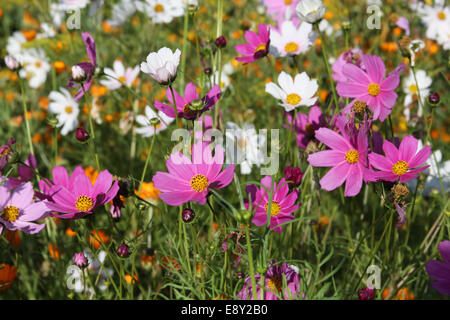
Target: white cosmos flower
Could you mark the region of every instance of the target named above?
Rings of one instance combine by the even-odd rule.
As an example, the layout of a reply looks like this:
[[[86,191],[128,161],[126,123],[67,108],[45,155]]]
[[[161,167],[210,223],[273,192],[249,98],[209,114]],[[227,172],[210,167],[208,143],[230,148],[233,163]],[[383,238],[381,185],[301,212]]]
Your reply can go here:
[[[227,163],[240,164],[241,174],[250,174],[253,165],[259,167],[264,163],[265,159],[263,151],[266,143],[266,137],[257,133],[255,128],[252,124],[244,123],[243,127],[241,128],[236,124],[232,122],[226,122],[226,140]]]
[[[20,56],[21,61],[23,68],[19,72],[20,77],[28,80],[29,87],[36,89],[46,82],[48,72],[52,69],[44,51],[40,48],[32,48],[22,52]]]
[[[100,83],[110,90],[116,90],[125,85],[129,87],[133,84],[138,75],[140,70],[139,66],[132,68],[125,68],[123,64],[120,60],[115,60],[113,64],[113,69],[107,68],[104,69],[104,73],[107,75],[105,79],[100,80]]]
[[[152,19],[153,23],[170,23],[174,18],[179,17],[184,15],[184,11],[185,7],[181,0],[145,0],[142,2],[137,2],[136,5],[137,9],[145,13],[148,17]]]
[[[305,21],[311,23],[316,23],[324,17],[326,9],[323,5],[321,0],[303,0],[296,6],[296,13],[300,20]]]
[[[90,0],[59,0],[59,6],[61,9],[66,11],[71,10],[75,10],[84,8],[89,4]]]
[[[450,6],[442,7],[444,6],[437,5],[433,7],[425,5],[419,13],[421,15],[422,21],[427,27],[426,36],[431,39],[435,40],[442,36],[446,36],[448,32],[450,24]]]
[[[277,57],[291,56],[306,52],[310,47],[313,43],[313,39],[311,36],[312,28],[312,24],[304,22],[300,23],[299,27],[297,29],[291,20],[287,20],[282,23],[281,28],[281,33],[274,29],[271,30],[270,35],[270,53]]]
[[[149,75],[159,83],[164,85],[174,81],[177,75],[177,68],[180,62],[181,51],[177,48],[174,54],[168,47],[163,47],[157,52],[153,52],[148,55],[146,61],[141,63],[141,71]]]
[[[118,27],[124,24],[126,20],[134,14],[136,10],[136,5],[134,1],[132,0],[122,0],[121,2],[114,4],[113,8],[112,9],[112,14],[111,19],[107,20],[108,25],[112,27]]]
[[[418,86],[417,85],[413,74],[411,69],[409,77],[405,78],[403,82],[403,90],[406,95],[404,104],[406,108],[405,107],[404,114],[409,121],[410,117],[410,112],[409,105],[413,103],[414,99],[419,99],[419,92],[421,99],[421,104],[419,104],[418,115],[420,117],[422,116],[423,112],[421,105],[424,103],[425,99],[429,94],[430,90],[429,88],[432,83],[432,79],[428,76],[424,70],[417,70],[416,74]]]
[[[6,49],[9,55],[10,55],[20,62],[22,62],[21,59],[21,54],[22,54],[24,50],[23,51],[22,45],[28,41],[26,39],[22,32],[18,31],[16,31],[8,38],[7,43]]]
[[[136,132],[144,137],[148,137],[152,136],[156,133],[157,134],[161,131],[167,128],[170,123],[174,121],[174,118],[169,117],[160,111],[156,114],[149,106],[146,106],[145,111],[145,115],[137,115],[136,120],[142,127],[134,129]],[[151,119],[159,120],[159,124],[156,127],[151,124]]]
[[[49,112],[57,114],[58,123],[57,127],[62,127],[61,134],[66,135],[72,130],[76,129],[78,123],[79,105],[73,98],[69,91],[64,88],[60,88],[60,91],[52,91],[49,96],[50,99],[49,108],[48,107]]]
[[[226,89],[230,86],[231,82],[231,76],[234,72],[235,70],[232,64],[233,63],[227,63],[222,67],[222,72],[220,76],[220,85],[219,82],[219,74],[218,69],[212,76],[213,83],[219,85],[221,91],[227,90]]]
[[[283,71],[282,71],[278,78],[278,82],[279,86],[272,82],[266,84],[266,92],[270,94],[277,99],[281,100],[280,104],[287,112],[291,111],[300,106],[310,106],[314,105],[318,98],[314,96],[318,89],[318,85],[316,80],[311,80],[305,72],[296,75],[294,80],[290,75]]]

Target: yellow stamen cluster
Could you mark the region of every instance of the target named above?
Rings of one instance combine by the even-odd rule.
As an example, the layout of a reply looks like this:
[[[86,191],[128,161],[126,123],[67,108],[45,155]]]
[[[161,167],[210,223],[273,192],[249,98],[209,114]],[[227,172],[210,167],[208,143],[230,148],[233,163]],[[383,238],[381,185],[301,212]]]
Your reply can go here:
[[[353,150],[348,151],[345,156],[345,160],[350,164],[353,164],[358,162],[359,160],[359,154],[356,150],[352,149]]]
[[[16,221],[20,212],[20,210],[18,207],[11,205],[9,206],[4,208],[3,211],[2,218],[7,221],[9,222],[13,222]]]
[[[283,285],[282,277],[278,275],[276,275],[268,279],[268,283],[267,284],[270,290],[271,290],[278,293],[282,291],[282,283]]]
[[[446,18],[446,14],[442,11],[441,10],[438,14],[438,18],[441,20],[445,20]]]
[[[366,110],[367,106],[367,104],[365,102],[358,100],[357,99],[353,105],[353,111],[356,113],[362,113]]]
[[[292,93],[288,95],[286,99],[287,103],[291,105],[296,105],[301,102],[301,98],[298,94]]]
[[[190,185],[194,191],[195,190],[197,192],[202,192],[206,190],[209,185],[209,184],[208,180],[206,176],[201,174],[196,174],[190,181]]]
[[[418,92],[418,88],[417,86],[413,84],[414,85],[410,85],[409,88],[410,92],[414,93],[414,94]]]
[[[293,42],[290,42],[285,45],[285,51],[289,53],[292,53],[297,51],[299,47],[297,43]]]
[[[368,93],[373,96],[378,96],[381,90],[379,85],[375,83],[371,83],[370,85],[369,83],[368,89]]]
[[[75,206],[79,212],[87,212],[91,209],[93,205],[93,201],[92,198],[85,196],[79,196],[76,201]]]
[[[124,83],[126,82],[126,78],[123,76],[122,76],[118,78],[119,82]]]
[[[65,111],[67,114],[71,114],[73,110],[72,106],[67,106],[65,107]]]
[[[266,44],[261,44],[255,49],[255,53],[259,51],[265,51],[267,49]]]
[[[154,9],[155,12],[160,12],[164,11],[164,6],[160,4],[157,4]]]
[[[273,201],[273,199],[271,204],[270,215],[272,216],[276,216],[280,213],[281,209],[281,207],[277,201]],[[266,204],[265,207],[266,212],[268,212],[268,208],[269,208],[268,204]]]
[[[284,0],[285,5],[288,5],[292,4],[292,0]]]
[[[398,161],[393,165],[392,170],[393,173],[400,176],[404,174],[408,171],[409,168],[407,162],[401,160],[399,161]]]

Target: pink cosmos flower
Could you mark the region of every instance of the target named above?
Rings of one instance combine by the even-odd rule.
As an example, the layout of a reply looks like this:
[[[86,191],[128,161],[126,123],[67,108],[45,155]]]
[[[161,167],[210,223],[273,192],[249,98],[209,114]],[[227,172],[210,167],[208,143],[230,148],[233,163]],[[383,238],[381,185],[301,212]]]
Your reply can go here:
[[[75,101],[78,101],[84,96],[84,91],[88,91],[90,88],[92,83],[92,79],[95,72],[96,64],[96,49],[95,42],[92,36],[87,32],[82,32],[82,38],[86,46],[87,54],[91,62],[82,62],[77,64],[77,66],[81,67],[84,71],[86,75],[86,79],[83,83],[84,90],[83,92],[83,88],[80,88],[75,97]],[[71,78],[68,83],[67,88],[81,87],[81,84]]]
[[[290,214],[294,212],[299,208],[299,204],[295,204],[298,197],[298,191],[296,190],[289,194],[289,185],[283,177],[278,184],[274,183],[271,176],[266,176],[261,180],[261,184],[264,186],[259,189],[254,185],[247,185],[246,191],[252,202],[252,209],[255,213],[251,222],[258,226],[261,226],[267,224],[269,209],[270,207],[270,229],[280,234],[283,228],[279,225],[295,218]],[[272,200],[269,208],[269,193],[273,191]],[[249,209],[249,202],[246,200],[246,208]]]
[[[258,24],[258,34],[249,30],[245,31],[245,38],[248,43],[243,44],[239,44],[235,46],[235,50],[239,53],[245,55],[242,57],[237,57],[236,60],[244,62],[246,64],[257,60],[264,57],[268,54],[269,50],[270,42],[270,31],[268,27],[263,24]]]
[[[332,68],[333,73],[332,78],[336,81],[347,81],[348,78],[342,74],[342,69],[344,65],[349,63],[353,64],[362,69],[365,70],[365,66],[362,65],[362,61],[361,56],[362,58],[363,52],[359,48],[355,48],[346,51],[340,55],[338,59],[333,63]]]
[[[169,172],[157,172],[153,178],[154,186],[161,192],[159,196],[162,201],[171,206],[178,206],[191,201],[194,201],[202,205],[206,203],[209,190],[223,188],[230,184],[233,178],[234,172],[234,165],[227,166],[221,173],[224,162],[224,150],[220,145],[216,145],[214,158],[209,145],[200,141],[193,145],[191,159],[180,152],[173,153],[165,163]]]
[[[279,300],[280,297],[285,300],[293,299],[297,299],[303,296],[300,291],[300,286],[301,282],[298,273],[293,269],[296,268],[285,263],[281,265],[273,265],[275,261],[271,261],[271,266],[267,271],[265,275],[264,292],[263,300]],[[250,276],[245,280],[243,289],[238,293],[237,297],[242,300],[253,300],[253,290]],[[261,299],[261,287],[263,286],[262,282],[261,275],[257,274],[255,278],[257,285],[256,291],[258,300]],[[284,287],[283,282],[284,277],[286,280],[287,287]]]
[[[426,266],[426,270],[430,277],[438,281],[436,281],[431,283],[431,286],[435,289],[440,293],[446,295],[450,295],[450,241],[443,241],[439,243],[438,248],[442,258],[444,261],[435,260],[431,260],[427,262]]]
[[[337,87],[337,91],[340,96],[355,99],[343,109],[345,113],[351,113],[352,106],[357,100],[365,102],[373,113],[373,119],[383,121],[388,117],[398,97],[394,90],[398,87],[400,78],[399,74],[405,67],[403,64],[398,67],[385,78],[385,66],[380,57],[373,55],[362,55],[362,64],[366,67],[365,71],[353,64],[347,63],[342,68],[342,74],[349,80],[343,81],[338,81]]]
[[[54,211],[66,214],[60,215],[54,215],[60,218],[73,219],[80,218],[93,213],[94,209],[111,201],[116,195],[119,190],[118,180],[113,182],[113,177],[108,170],[101,171],[96,180],[94,186],[81,167],[77,167],[72,174],[70,178],[64,167],[55,167],[53,170],[53,183],[50,182],[51,187],[44,182],[40,183],[41,191],[52,199],[48,204],[49,208]]]
[[[45,218],[50,212],[47,201],[42,201],[36,202],[33,200],[34,194],[33,187],[30,182],[23,183],[14,188],[7,179],[5,182],[3,177],[0,177],[0,181],[4,183],[0,187],[0,235],[4,226],[10,231],[19,230],[31,234],[39,233],[46,225],[33,223],[33,221],[37,221]]]
[[[431,146],[424,146],[418,153],[418,140],[411,136],[405,136],[401,142],[399,148],[387,140],[384,141],[383,148],[385,156],[372,152],[369,156],[370,165],[377,169],[381,170],[373,175],[378,179],[393,182],[400,180],[401,183],[406,183],[416,178],[418,173],[427,169],[430,166],[419,167],[425,163],[431,154]]]
[[[299,20],[295,13],[296,11],[295,9],[300,0],[264,0],[264,4],[267,8],[267,14],[272,15],[275,21],[277,21],[280,25],[284,21],[292,18],[293,22],[297,24]]]
[[[341,134],[326,128],[321,128],[316,131],[316,139],[328,146],[331,150],[322,151],[309,155],[308,160],[311,166],[318,167],[333,167],[320,181],[321,188],[329,191],[334,190],[346,182],[344,195],[348,197],[355,196],[360,192],[363,180],[367,182],[371,180],[371,170],[369,170],[367,158],[368,150],[368,140],[367,125],[361,125],[360,129],[358,132],[352,122],[344,128],[339,122],[337,124],[340,129]]]
[[[175,89],[174,93],[178,116],[190,120],[195,119],[204,112],[209,110],[213,107],[220,97],[221,95],[220,87],[218,85],[214,85],[208,93],[199,102],[199,96],[197,92],[197,87],[191,82],[186,85],[184,97],[180,96]],[[163,112],[170,117],[175,118],[175,112],[174,108],[155,100],[154,102],[155,108]],[[173,106],[173,99],[170,87],[166,92],[166,97]],[[194,106],[192,105],[198,102],[201,106]]]
[[[308,145],[310,141],[314,139],[316,130],[327,125],[325,118],[318,106],[311,107],[308,115],[301,113],[297,113],[297,117],[293,128],[297,135],[297,144],[300,148],[305,149]],[[292,125],[292,115],[287,112],[286,116],[288,124],[283,127],[290,129]]]

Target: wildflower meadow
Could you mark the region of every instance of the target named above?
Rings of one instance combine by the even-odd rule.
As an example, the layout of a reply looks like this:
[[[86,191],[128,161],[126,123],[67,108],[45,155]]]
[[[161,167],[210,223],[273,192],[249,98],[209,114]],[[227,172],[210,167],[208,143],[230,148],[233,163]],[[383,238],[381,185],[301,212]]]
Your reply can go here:
[[[449,300],[450,290],[450,217],[448,194],[450,190],[449,103],[450,4],[444,0],[70,0],[1,0],[0,13],[0,300],[300,300]]]

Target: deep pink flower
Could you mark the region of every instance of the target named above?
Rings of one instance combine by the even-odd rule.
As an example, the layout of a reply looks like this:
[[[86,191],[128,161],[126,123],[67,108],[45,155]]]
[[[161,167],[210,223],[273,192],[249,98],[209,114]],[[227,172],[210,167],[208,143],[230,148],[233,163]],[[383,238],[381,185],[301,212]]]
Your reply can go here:
[[[358,132],[352,122],[344,128],[339,122],[337,124],[340,128],[341,134],[326,128],[321,128],[316,131],[316,139],[328,146],[331,150],[322,151],[309,155],[308,160],[311,166],[318,167],[333,167],[320,181],[321,188],[330,191],[336,189],[345,182],[345,197],[355,196],[360,192],[363,180],[367,182],[371,180],[371,170],[369,170],[367,158],[368,150],[368,138],[367,125],[361,125]]]
[[[235,46],[235,50],[239,53],[243,55],[243,57],[237,57],[236,60],[243,62],[246,64],[257,60],[264,57],[268,54],[270,43],[270,31],[268,27],[263,24],[258,24],[258,34],[249,30],[245,31],[245,38],[248,43],[243,44],[239,44]]]
[[[48,204],[49,208],[56,212],[65,213],[56,217],[69,219],[80,218],[93,213],[94,209],[111,201],[116,195],[119,190],[118,180],[113,182],[113,177],[108,170],[101,171],[96,180],[94,186],[81,167],[77,167],[69,178],[67,171],[62,167],[55,167],[53,170],[53,182],[51,187],[44,182],[40,183],[41,191],[52,199]]]
[[[342,66],[342,75],[348,79],[345,81],[338,81],[337,87],[337,91],[340,96],[350,98],[354,98],[351,103],[344,108],[344,113],[351,113],[352,106],[357,100],[365,102],[373,113],[373,119],[383,121],[388,117],[398,97],[394,90],[398,87],[400,78],[399,74],[405,67],[403,64],[398,67],[385,78],[385,65],[380,57],[373,55],[361,55],[362,63],[366,69],[365,71],[353,64],[348,63]]]
[[[270,266],[265,275],[264,292],[263,300],[279,300],[280,297],[285,300],[293,299],[297,299],[303,296],[300,291],[300,286],[301,282],[298,273],[291,267],[286,262],[281,265]],[[253,291],[251,278],[249,277],[245,280],[243,289],[238,293],[237,297],[242,300],[253,300]],[[257,286],[256,290],[257,294],[257,300],[261,299],[261,287],[263,286],[262,282],[261,275],[257,274],[255,278]],[[283,287],[283,278],[287,279],[286,280],[287,287]],[[273,265],[274,261],[270,263]]]
[[[153,178],[154,185],[160,192],[159,197],[167,204],[173,206],[178,206],[191,201],[194,201],[202,205],[206,203],[209,190],[223,188],[230,184],[233,178],[234,172],[234,165],[227,166],[221,173],[224,162],[224,150],[220,145],[216,145],[214,158],[209,145],[201,141],[193,145],[191,159],[180,152],[173,153],[165,163],[169,172],[157,172]]]
[[[295,218],[290,214],[298,210],[299,204],[295,204],[298,197],[298,191],[295,190],[289,194],[289,185],[283,177],[278,184],[272,181],[272,176],[266,176],[261,180],[261,184],[264,186],[259,189],[254,185],[247,185],[247,193],[250,198],[251,196],[252,207],[252,211],[255,212],[254,216],[251,222],[258,226],[261,226],[267,224],[269,211],[270,208],[270,229],[278,233],[282,232],[282,226],[279,225]],[[272,192],[272,201],[269,207],[269,193]],[[246,206],[249,210],[249,202],[246,200]]]
[[[363,52],[359,48],[355,48],[346,51],[340,55],[338,59],[333,63],[332,68],[333,73],[332,76],[335,81],[347,81],[348,78],[343,75],[342,70],[343,66],[347,64],[353,64],[362,69],[365,70],[365,66],[362,63],[362,58]]]
[[[218,85],[214,85],[208,93],[199,101],[199,96],[197,92],[197,87],[191,82],[186,85],[184,97],[180,96],[176,90],[173,89],[178,113],[178,116],[187,119],[195,119],[204,112],[209,110],[213,107],[220,97],[221,95],[220,87]],[[169,106],[156,100],[154,102],[155,108],[163,112],[170,117],[175,118],[175,111],[173,106]],[[174,104],[172,94],[169,87],[166,92],[166,97],[172,105]],[[201,103],[197,110],[193,105],[193,103]]]
[[[419,141],[412,136],[406,136],[403,139],[398,148],[393,144],[387,140],[384,141],[383,148],[385,156],[372,152],[369,156],[370,165],[382,171],[374,172],[374,177],[381,180],[393,182],[400,180],[400,182],[405,183],[410,181],[416,178],[418,173],[428,168],[430,166],[419,167],[424,164],[431,154],[431,146],[424,146],[418,153],[417,150]]]
[[[431,286],[435,289],[440,293],[446,295],[450,295],[450,241],[443,241],[439,243],[438,248],[442,258],[444,261],[435,260],[431,260],[427,262],[426,266],[426,270],[430,277],[438,281],[436,281],[431,283]]]
[[[77,64],[77,66],[81,67],[84,71],[86,75],[86,79],[83,83],[84,90],[83,92],[83,88],[80,88],[75,97],[74,96],[75,101],[78,101],[84,96],[84,91],[88,91],[90,88],[92,83],[92,79],[95,72],[96,66],[96,47],[95,42],[92,36],[87,32],[82,32],[82,38],[86,46],[87,54],[91,62],[82,62]],[[67,88],[81,87],[81,84],[73,79],[71,78],[68,83]]]
[[[23,183],[16,187],[13,187],[8,180],[4,181],[4,177],[0,177],[0,182],[4,182],[0,187],[0,235],[4,226],[10,231],[20,230],[26,233],[33,234],[40,232],[46,225],[33,223],[46,217],[51,212],[46,201],[34,202],[34,193],[32,184],[29,182]]]
[[[326,127],[327,125],[325,118],[318,106],[311,106],[310,110],[308,115],[301,113],[297,113],[297,117],[293,128],[297,134],[297,144],[300,148],[305,149],[308,145],[310,141],[314,139],[316,130],[322,127]],[[286,116],[288,124],[283,127],[290,129],[292,125],[292,115],[287,112]]]

